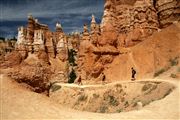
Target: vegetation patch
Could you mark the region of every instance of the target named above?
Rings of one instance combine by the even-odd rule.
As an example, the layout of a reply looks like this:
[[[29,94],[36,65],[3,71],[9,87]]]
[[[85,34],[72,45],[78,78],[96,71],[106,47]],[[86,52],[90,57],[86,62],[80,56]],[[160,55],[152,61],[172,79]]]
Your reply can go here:
[[[99,95],[94,93],[93,96],[95,98],[99,98]]]
[[[126,109],[129,105],[129,102],[127,100],[124,105]]]
[[[68,83],[74,83],[74,82],[77,77],[75,72],[73,68],[69,76]]]
[[[180,57],[175,57],[174,59],[170,59],[169,61],[171,65],[171,66],[175,66],[178,65],[178,58]]]
[[[177,75],[172,73],[170,76],[172,78],[177,78]]]
[[[145,84],[142,88],[141,91],[145,92],[145,94],[149,94],[154,90],[156,89],[158,85],[157,84],[153,84],[147,83],[149,84]]]
[[[163,68],[158,71],[154,73],[154,77],[156,77],[165,72],[166,70]]]
[[[51,89],[51,92],[54,92],[62,88],[61,87],[60,85],[53,84],[55,85],[52,85],[50,89]]]
[[[103,105],[103,106],[100,107],[99,112],[101,113],[105,113],[107,111],[108,107]]]
[[[115,106],[119,105],[119,103],[114,96],[108,96],[109,98],[109,104],[113,106]]]
[[[122,88],[122,85],[121,84],[117,84],[114,86]]]
[[[116,85],[110,86],[107,87],[109,88],[104,88],[104,87],[96,89],[83,88],[70,88],[64,87],[60,89],[64,89],[55,93],[57,96],[52,96],[56,99],[58,95],[64,95],[64,91],[67,90],[66,93],[69,93],[63,97],[59,96],[58,101],[59,99],[60,103],[68,106],[75,109],[85,111],[103,113],[119,113],[138,109],[138,110],[145,106],[154,101],[159,100],[171,93],[174,87],[172,84],[169,84],[165,82],[153,81],[144,81],[144,84],[141,82],[125,84],[121,83],[123,88],[119,87],[119,88],[124,90],[123,92],[119,93],[119,91],[117,91],[117,87],[114,86]],[[131,90],[126,90],[123,89],[126,84],[127,88],[127,89],[131,89],[131,87],[135,87],[136,92],[132,91],[135,89]],[[73,90],[73,92],[72,93],[68,90]],[[126,96],[122,95],[126,92]]]
[[[143,92],[146,91],[152,87],[152,84],[148,84],[150,83],[146,84],[142,87],[142,90]]]
[[[157,88],[157,85],[153,85],[152,88],[145,94],[149,94]]]
[[[74,49],[70,49],[68,52],[68,57],[69,55],[68,60],[70,65],[73,66],[77,66],[77,64],[75,62],[75,57],[77,54],[77,53]]]
[[[116,111],[119,113],[123,111],[122,109],[117,109]]]
[[[87,96],[83,94],[84,95],[80,95],[78,98],[78,101],[83,101],[87,100]]]

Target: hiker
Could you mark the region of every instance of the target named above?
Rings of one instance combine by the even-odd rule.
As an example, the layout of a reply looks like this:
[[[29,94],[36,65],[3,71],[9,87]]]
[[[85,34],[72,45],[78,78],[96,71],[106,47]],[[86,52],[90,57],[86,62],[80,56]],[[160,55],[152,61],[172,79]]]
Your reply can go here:
[[[134,68],[133,67],[131,68],[132,72],[132,77],[131,79],[132,81],[136,80],[135,77],[136,72]]]
[[[102,84],[104,84],[106,79],[106,77],[104,73],[104,71],[101,76],[102,78]]]
[[[80,75],[77,82],[78,82],[78,85],[82,85],[82,80]]]

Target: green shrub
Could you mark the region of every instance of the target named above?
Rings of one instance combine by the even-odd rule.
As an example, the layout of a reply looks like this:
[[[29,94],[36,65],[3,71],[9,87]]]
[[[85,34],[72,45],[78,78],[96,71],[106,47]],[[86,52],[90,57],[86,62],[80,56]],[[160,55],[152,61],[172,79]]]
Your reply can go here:
[[[150,93],[157,88],[158,85],[157,84],[153,84],[147,83],[149,84],[145,84],[142,88],[141,91],[145,92],[146,91],[145,95],[146,94],[149,94]]]
[[[118,109],[116,110],[118,113],[122,112],[122,109]]]
[[[170,76],[170,77],[175,78],[177,78],[177,75],[172,73]]]
[[[107,106],[101,106],[99,111],[101,112],[99,113],[105,113],[108,108]]]
[[[98,98],[99,96],[99,95],[94,93],[93,96],[94,98]]]
[[[73,68],[69,76],[68,83],[74,83],[74,82],[77,77],[75,72]]]
[[[74,49],[70,49],[68,52],[68,60],[70,65],[73,66],[77,66],[77,64],[75,62],[75,57],[77,54],[75,50]]]
[[[117,84],[114,86],[122,88],[122,85],[121,84]]]
[[[136,107],[137,106],[137,102],[133,103],[133,106],[131,107]]]
[[[170,59],[169,61],[171,65],[171,66],[175,66],[178,65],[178,57],[173,58],[175,59]]]
[[[146,84],[142,87],[141,91],[146,91],[152,87],[152,84]]]
[[[158,71],[154,73],[154,77],[156,77],[165,72],[166,70],[162,68],[163,69],[161,69]]]
[[[78,97],[78,101],[85,101],[87,99],[87,95],[86,97],[83,93],[83,95],[81,95]]]
[[[61,87],[60,85],[55,85],[55,84],[51,86],[51,91],[54,92],[62,88]]]
[[[129,102],[127,100],[124,105],[125,107],[125,108],[129,106]]]
[[[108,96],[109,98],[109,104],[113,106],[115,106],[119,105],[119,103],[115,98],[114,96]]]

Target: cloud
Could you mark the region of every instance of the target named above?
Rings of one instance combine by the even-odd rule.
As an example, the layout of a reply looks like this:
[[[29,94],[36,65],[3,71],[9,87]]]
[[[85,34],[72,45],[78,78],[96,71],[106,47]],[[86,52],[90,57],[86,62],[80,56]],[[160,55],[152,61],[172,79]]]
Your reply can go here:
[[[0,17],[1,20],[13,20],[17,21],[18,20],[24,19],[26,18],[28,13],[32,13],[34,17],[55,17],[59,14],[82,14],[80,15],[102,12],[103,8],[103,0],[87,0],[89,1],[83,0],[68,0],[68,2],[65,0],[29,0],[30,2],[28,3],[27,1],[22,4],[23,3],[19,2],[12,4],[10,0],[6,0],[10,2],[6,4],[1,4],[0,6],[2,11],[2,15]],[[21,0],[16,0],[19,1]]]
[[[52,31],[55,27],[55,23],[58,21],[62,23],[63,28],[66,33],[71,32],[76,30],[74,29],[82,30],[82,27],[84,23],[88,23],[90,22],[91,14],[94,14],[97,18],[98,23],[100,23],[102,15],[103,15],[103,10],[104,0],[1,0],[0,3],[1,14],[0,15],[1,26],[6,27],[10,27],[9,24],[14,24],[12,28],[11,29],[15,31],[17,31],[16,27],[21,26],[26,24],[27,18],[28,13],[32,13],[32,15],[36,18],[38,18],[40,22],[49,25],[49,26]],[[2,31],[0,27],[0,32]]]

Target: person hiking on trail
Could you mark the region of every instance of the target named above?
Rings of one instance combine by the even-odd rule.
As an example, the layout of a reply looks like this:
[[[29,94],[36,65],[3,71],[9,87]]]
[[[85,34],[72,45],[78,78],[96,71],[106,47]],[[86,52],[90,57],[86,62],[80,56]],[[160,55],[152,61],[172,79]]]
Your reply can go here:
[[[80,75],[77,82],[78,82],[78,85],[82,85],[82,80]]]
[[[103,85],[106,79],[106,77],[104,73],[102,73],[102,83]]]
[[[134,68],[133,67],[131,68],[132,72],[132,78],[131,79],[132,81],[135,80],[135,76],[136,72]]]

